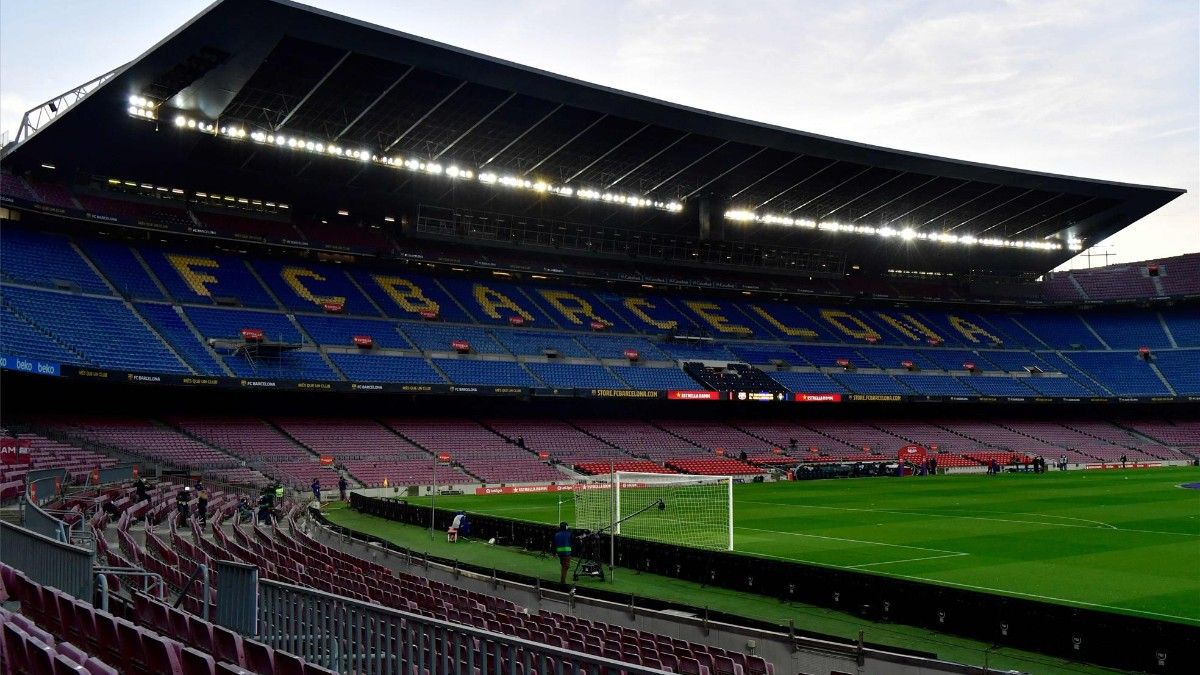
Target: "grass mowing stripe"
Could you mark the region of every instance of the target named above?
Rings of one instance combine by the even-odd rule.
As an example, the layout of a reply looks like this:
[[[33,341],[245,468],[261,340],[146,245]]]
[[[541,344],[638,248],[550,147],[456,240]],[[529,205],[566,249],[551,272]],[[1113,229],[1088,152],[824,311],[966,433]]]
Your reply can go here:
[[[806,537],[828,540],[872,545],[890,547],[935,551],[942,553],[951,553],[961,555],[966,555],[965,553],[934,548],[860,540],[803,533],[734,526],[734,530],[756,531],[787,536]]]
[[[872,509],[827,506],[743,500],[739,503],[748,503],[784,507],[837,510],[912,516],[969,519],[1009,523],[1045,525],[1091,529],[1109,529],[1125,532],[1137,532],[1141,533],[1188,536],[1196,537],[1200,535],[1180,532],[1169,532],[1124,528],[1120,528],[1116,526],[1098,521],[1085,521],[1097,524],[1093,526],[1077,525],[1067,523],[1039,521],[1016,520],[978,516],[961,515],[941,512],[935,513],[906,510]],[[1009,513],[1013,515],[1033,515],[1045,517],[1078,520],[1087,520],[1083,519],[1045,514],[1018,512],[994,512],[998,513]]]

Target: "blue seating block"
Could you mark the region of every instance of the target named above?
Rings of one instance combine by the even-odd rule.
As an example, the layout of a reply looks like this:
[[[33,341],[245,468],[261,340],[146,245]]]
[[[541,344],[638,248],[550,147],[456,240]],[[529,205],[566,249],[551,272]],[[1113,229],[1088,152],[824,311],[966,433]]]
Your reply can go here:
[[[507,350],[497,342],[487,330],[480,327],[443,324],[439,322],[422,323],[414,322],[401,323],[400,329],[416,347],[424,351],[449,352],[453,351],[452,342],[456,340],[467,340],[473,353],[486,354],[510,354]]]
[[[13,281],[35,285],[53,287],[55,280],[74,282],[83,292],[110,295],[112,291],[70,244],[67,238],[59,235],[32,231],[6,225],[0,240],[0,273]]]
[[[677,389],[688,390],[701,388],[699,384],[680,369],[676,368],[662,368],[639,366],[613,366],[611,370],[632,389],[663,390]]]
[[[142,315],[172,346],[198,374],[221,376],[225,374],[210,354],[200,339],[184,322],[171,305],[146,303],[134,306]]]
[[[822,373],[814,373],[787,371],[768,373],[770,377],[793,392],[816,393],[848,393],[847,389],[840,383]]]
[[[424,384],[445,384],[446,380],[429,365],[422,357],[401,357],[372,354],[358,354],[334,353],[329,355],[333,363],[353,382],[382,382]]]
[[[133,371],[186,374],[191,372],[138,317],[133,314],[121,300],[5,286],[3,290],[3,299],[30,323],[40,328],[85,357],[87,362],[100,367]]]
[[[264,330],[264,340],[271,342],[299,343],[303,341],[302,336],[285,315],[272,312],[224,308],[205,308],[187,307],[185,312],[203,338],[241,339],[240,331],[247,328]]]
[[[434,359],[433,363],[455,384],[472,385],[534,387],[540,386],[519,363],[512,361],[480,360],[465,358]]]
[[[530,371],[548,386],[566,388],[624,388],[624,384],[605,368],[601,365],[585,364],[543,363],[526,363]]]
[[[131,248],[126,243],[99,239],[84,239],[78,244],[118,291],[126,297],[148,300],[164,300],[162,292],[146,270],[136,258]]]
[[[348,346],[353,345],[353,337],[359,335],[370,336],[377,347],[395,349],[414,349],[413,345],[400,333],[396,322],[379,319],[367,319],[352,317],[297,315],[297,320],[314,342],[321,345]]]

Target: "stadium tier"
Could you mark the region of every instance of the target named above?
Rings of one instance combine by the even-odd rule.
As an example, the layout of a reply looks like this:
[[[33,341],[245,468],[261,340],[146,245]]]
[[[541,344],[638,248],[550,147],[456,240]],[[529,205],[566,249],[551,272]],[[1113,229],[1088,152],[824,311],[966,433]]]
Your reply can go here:
[[[1197,395],[1200,323],[1193,308],[1085,312],[1059,309],[963,311],[932,306],[917,309],[855,308],[733,300],[706,302],[675,296],[551,289],[515,282],[409,274],[403,269],[359,269],[300,261],[286,262],[145,247],[94,238],[79,240],[8,227],[4,239],[6,262],[0,300],[5,355],[133,372],[289,380],[570,389],[709,390],[949,397],[1144,397]],[[245,330],[286,348],[273,351],[254,347]],[[702,331],[705,341],[679,340],[671,335],[680,330]],[[159,301],[126,302],[123,292]],[[53,266],[24,264],[32,259],[57,261]]]

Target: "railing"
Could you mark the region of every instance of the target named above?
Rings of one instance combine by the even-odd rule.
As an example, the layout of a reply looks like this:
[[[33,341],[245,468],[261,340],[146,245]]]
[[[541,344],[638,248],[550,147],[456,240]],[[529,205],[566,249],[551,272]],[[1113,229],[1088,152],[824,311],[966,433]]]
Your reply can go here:
[[[476,675],[526,675],[535,671],[540,675],[666,675],[663,671],[522,639],[273,581],[260,581],[258,603],[259,639],[272,646],[339,672],[369,675]]]
[[[94,555],[91,551],[65,543],[4,521],[0,521],[0,561],[20,571],[37,583],[55,587],[75,597],[91,601],[93,594],[93,567]]]

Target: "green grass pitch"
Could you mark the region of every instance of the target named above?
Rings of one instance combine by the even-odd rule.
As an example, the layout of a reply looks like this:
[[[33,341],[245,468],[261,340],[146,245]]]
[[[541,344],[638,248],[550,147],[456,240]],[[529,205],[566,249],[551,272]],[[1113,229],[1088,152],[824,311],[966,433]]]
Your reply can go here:
[[[735,550],[746,554],[794,560],[952,586],[1200,625],[1200,491],[1178,487],[1183,483],[1200,482],[1200,469],[1190,467],[1147,470],[1052,472],[1044,475],[946,476],[931,478],[880,478],[735,485],[734,491]],[[563,519],[573,523],[573,496],[567,492],[514,495],[438,497],[438,507],[545,523],[557,522],[560,498]]]

